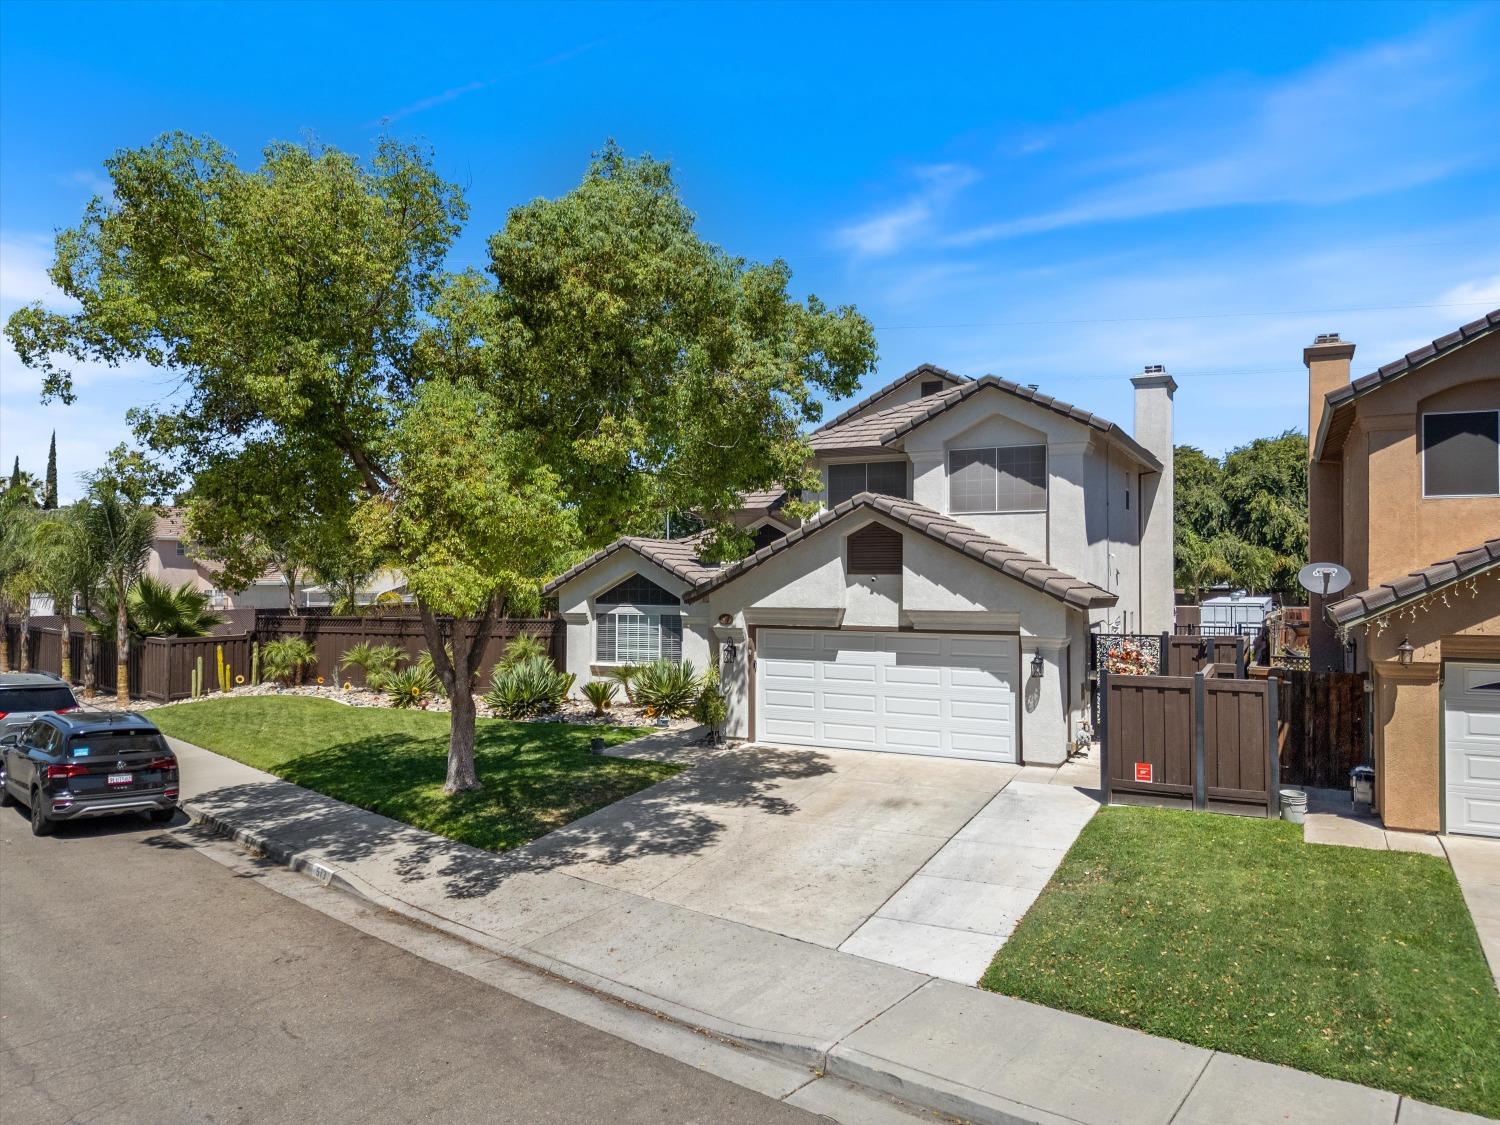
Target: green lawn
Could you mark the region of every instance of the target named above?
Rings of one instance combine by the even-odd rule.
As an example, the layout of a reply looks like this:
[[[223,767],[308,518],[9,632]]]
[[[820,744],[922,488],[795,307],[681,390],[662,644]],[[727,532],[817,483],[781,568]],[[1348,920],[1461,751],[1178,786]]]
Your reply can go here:
[[[980,982],[987,989],[1180,1040],[1392,1091],[1453,1108],[1500,1117],[1500,1005],[1474,929],[1449,866],[1435,856],[1305,844],[1299,827],[1287,823],[1121,806],[1100,811],[1075,843],[1058,872]]]
[[[338,799],[478,847],[499,851],[510,849],[675,774],[681,767],[647,761],[596,756],[588,752],[591,736],[615,745],[652,732],[645,729],[520,723],[483,719],[477,722],[476,763],[483,789],[453,797],[443,796],[449,720],[447,713],[346,706],[318,698],[266,696],[203,701],[154,709],[149,716],[166,733]]]

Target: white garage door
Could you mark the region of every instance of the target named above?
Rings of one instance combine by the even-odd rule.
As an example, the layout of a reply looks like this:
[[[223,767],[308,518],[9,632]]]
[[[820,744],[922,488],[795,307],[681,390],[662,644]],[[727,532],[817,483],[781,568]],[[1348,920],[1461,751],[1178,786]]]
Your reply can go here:
[[[1017,760],[1015,701],[1019,644],[1014,636],[767,629],[757,635],[757,736],[761,741],[785,745],[839,747],[1013,762]]]
[[[1444,719],[1446,792],[1446,827],[1449,832],[1500,837],[1500,664],[1449,664],[1446,669],[1444,689]]]

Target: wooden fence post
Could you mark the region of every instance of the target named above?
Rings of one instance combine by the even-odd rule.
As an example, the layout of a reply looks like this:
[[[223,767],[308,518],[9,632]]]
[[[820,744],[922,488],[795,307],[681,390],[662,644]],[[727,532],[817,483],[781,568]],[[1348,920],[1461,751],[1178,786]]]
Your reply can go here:
[[[1206,713],[1206,678],[1213,665],[1209,664],[1194,675],[1192,699],[1193,703],[1194,743],[1193,770],[1193,809],[1202,811],[1207,809],[1206,782],[1206,740],[1205,735]]]
[[[1167,631],[1163,631],[1160,636],[1159,649],[1158,675],[1165,676],[1169,675],[1169,645],[1170,635]]]
[[[1278,813],[1280,781],[1280,775],[1278,745],[1279,739],[1279,698],[1278,677],[1272,676],[1266,680],[1267,718],[1267,752],[1268,756],[1267,775],[1267,819],[1275,819]]]
[[[1112,804],[1112,789],[1108,737],[1108,699],[1109,675],[1107,668],[1101,667],[1099,671],[1098,690],[1100,694],[1098,736],[1100,747],[1101,785],[1105,806]]]

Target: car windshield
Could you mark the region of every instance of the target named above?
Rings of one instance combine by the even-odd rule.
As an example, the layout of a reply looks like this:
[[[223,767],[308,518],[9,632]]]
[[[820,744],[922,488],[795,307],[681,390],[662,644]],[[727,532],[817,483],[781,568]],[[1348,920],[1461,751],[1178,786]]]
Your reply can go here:
[[[157,732],[137,731],[104,731],[75,733],[69,740],[69,757],[116,756],[123,753],[143,752],[160,753],[167,750],[163,739]]]
[[[34,687],[11,687],[0,689],[0,713],[21,713],[63,710],[77,706],[70,691],[65,687],[38,686]]]

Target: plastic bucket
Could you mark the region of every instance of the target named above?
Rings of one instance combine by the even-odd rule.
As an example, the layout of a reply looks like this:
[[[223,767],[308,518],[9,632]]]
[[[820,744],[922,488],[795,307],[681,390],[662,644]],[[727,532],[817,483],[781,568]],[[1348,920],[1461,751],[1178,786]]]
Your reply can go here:
[[[1308,798],[1304,791],[1292,789],[1283,789],[1279,791],[1281,815],[1282,819],[1295,824],[1304,824]]]

